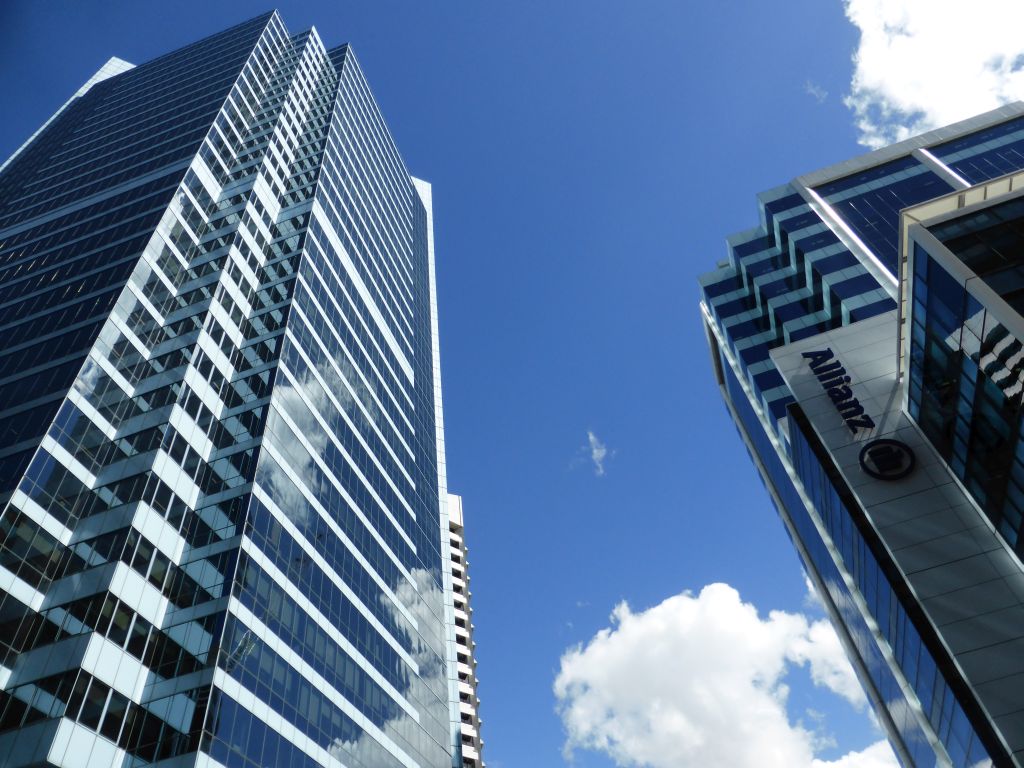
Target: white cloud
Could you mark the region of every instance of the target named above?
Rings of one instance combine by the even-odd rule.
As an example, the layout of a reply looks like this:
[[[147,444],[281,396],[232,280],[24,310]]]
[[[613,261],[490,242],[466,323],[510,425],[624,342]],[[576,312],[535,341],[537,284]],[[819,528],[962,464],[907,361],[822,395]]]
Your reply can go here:
[[[828,96],[828,91],[821,86],[808,79],[805,83],[804,88],[805,93],[812,97],[820,104],[824,103]]]
[[[839,638],[830,624],[825,620],[819,620],[807,625],[806,633],[793,638],[787,656],[796,663],[809,665],[811,677],[815,684],[826,688],[841,696],[857,708],[863,708],[867,702],[865,694],[842,648]]]
[[[817,590],[809,576],[804,571],[803,575],[806,591],[803,603],[806,609],[815,611],[819,613],[824,613],[825,607]]]
[[[834,761],[813,760],[811,768],[893,768],[898,764],[887,741],[881,740],[858,752],[851,752]]]
[[[1019,33],[1024,23],[1024,4],[1017,0],[976,0],[967,11],[960,0],[844,0],[847,18],[860,30],[860,42],[854,58],[851,92],[844,102],[854,111],[860,143],[873,149],[955,121],[1024,97],[1024,37]]]
[[[593,431],[588,430],[587,434],[591,461],[594,466],[594,471],[597,476],[603,476],[605,473],[604,462],[608,454],[608,450],[605,444],[603,444]]]
[[[858,685],[829,625],[823,620],[812,622],[802,615],[776,611],[764,618],[728,584],[711,584],[698,594],[680,593],[647,610],[635,614],[625,602],[614,608],[611,627],[599,631],[587,644],[570,649],[564,655],[553,687],[567,735],[566,752],[579,748],[604,752],[619,765],[655,768],[722,765],[737,768],[894,768],[897,764],[884,741],[832,763],[815,759],[815,751],[827,746],[827,739],[788,717],[786,675],[795,665],[809,665],[813,680],[861,706],[864,697],[853,692]]]

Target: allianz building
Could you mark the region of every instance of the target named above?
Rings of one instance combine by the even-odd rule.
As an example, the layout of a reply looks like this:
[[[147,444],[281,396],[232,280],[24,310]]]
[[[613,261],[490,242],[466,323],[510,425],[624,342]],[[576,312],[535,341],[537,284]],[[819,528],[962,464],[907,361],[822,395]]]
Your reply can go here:
[[[1024,371],[1024,103],[1017,103],[808,175],[759,196],[760,224],[728,239],[728,259],[701,279],[701,309],[722,396],[903,766],[1024,766],[1024,442],[1021,438]]]

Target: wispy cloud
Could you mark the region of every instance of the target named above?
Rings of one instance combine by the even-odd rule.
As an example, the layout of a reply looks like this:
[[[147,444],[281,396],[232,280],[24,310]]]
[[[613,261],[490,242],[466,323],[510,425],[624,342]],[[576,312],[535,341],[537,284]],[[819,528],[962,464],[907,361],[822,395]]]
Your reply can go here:
[[[897,763],[885,740],[828,762],[817,756],[833,744],[820,717],[809,713],[810,728],[791,720],[786,710],[787,676],[795,669],[806,667],[815,683],[848,700],[856,709],[865,709],[864,695],[830,625],[824,620],[812,621],[802,614],[774,611],[763,617],[728,584],[711,584],[696,595],[685,591],[645,611],[635,612],[624,602],[614,609],[610,627],[601,630],[586,643],[566,651],[553,687],[567,735],[565,750],[570,757],[574,749],[590,749],[605,753],[618,765],[657,768],[691,765],[743,768],[895,768]]]
[[[593,431],[588,430],[587,435],[590,454],[590,458],[594,466],[595,475],[599,476],[603,476],[605,472],[604,462],[608,455],[608,450],[606,446],[596,435]]]
[[[808,79],[804,85],[804,91],[813,98],[820,104],[824,103],[828,96],[828,91],[821,86]]]
[[[847,18],[860,30],[860,41],[855,54],[851,90],[844,103],[853,111],[861,144],[874,149],[918,133],[956,121],[1024,97],[1024,37],[1019,33],[1024,23],[1024,4],[1017,0],[978,0],[967,11],[962,3],[944,0],[844,0]]]

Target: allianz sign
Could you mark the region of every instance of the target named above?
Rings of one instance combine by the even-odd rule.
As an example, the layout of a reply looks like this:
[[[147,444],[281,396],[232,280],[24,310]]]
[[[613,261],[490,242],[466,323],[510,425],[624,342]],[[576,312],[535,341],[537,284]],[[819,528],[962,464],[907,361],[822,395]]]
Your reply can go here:
[[[831,400],[853,434],[857,434],[859,429],[871,429],[875,427],[874,421],[864,413],[864,408],[853,395],[850,387],[851,379],[839,360],[835,358],[831,348],[826,350],[805,352],[801,355],[810,361],[810,368]]]

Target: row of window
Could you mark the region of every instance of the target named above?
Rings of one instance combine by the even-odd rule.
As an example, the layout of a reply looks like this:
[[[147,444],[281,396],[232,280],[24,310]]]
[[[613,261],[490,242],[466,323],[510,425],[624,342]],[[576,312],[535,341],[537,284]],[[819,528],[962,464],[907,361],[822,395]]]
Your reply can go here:
[[[389,585],[393,593],[404,578],[397,570],[383,570],[375,567],[375,561],[368,560],[373,572],[364,567],[351,549],[333,530],[321,516],[311,510],[306,520],[294,520],[302,536],[324,560],[328,566],[358,598],[362,605],[408,653],[415,653],[415,631],[382,588],[380,582]],[[333,596],[336,589],[322,570],[315,565],[297,540],[290,535],[264,505],[253,498],[247,523],[246,533],[265,555],[305,596],[316,596],[327,588]],[[338,618],[334,598],[319,601],[323,612],[332,621]],[[411,615],[419,615],[419,605],[407,605]]]
[[[409,498],[415,489],[410,481],[413,460],[403,447],[397,446],[405,466],[398,466],[394,457],[395,449],[385,445],[378,430],[373,427],[349,388],[354,381],[356,392],[362,389],[360,379],[354,369],[341,358],[343,371],[348,374],[347,382],[341,378],[323,353],[322,347],[308,331],[298,314],[294,312],[289,327],[295,338],[286,343],[281,362],[287,372],[279,378],[282,385],[289,384],[302,394],[309,405],[294,398],[278,402],[295,422],[304,428],[308,424],[318,436],[324,432],[309,409],[313,407],[326,424],[327,454],[323,456],[325,462],[343,461],[358,468],[364,481],[345,488],[356,495],[363,486],[373,490],[380,502],[369,502],[390,512],[406,532],[412,526],[412,516],[407,507]],[[363,510],[379,525],[390,524],[374,510]],[[327,390],[310,368],[308,361],[322,361],[315,369],[326,385]],[[347,455],[343,458],[334,445],[336,440]],[[334,397],[341,407],[337,407],[326,391]]]
[[[199,730],[205,710],[203,699],[209,692],[201,690],[179,693],[180,697],[188,696],[194,715],[188,731],[179,730],[154,714],[146,707],[138,705],[88,673],[76,669],[46,678],[8,692],[0,693],[0,731],[25,728],[38,721],[61,716],[74,720],[111,741],[146,763],[194,751],[199,747]],[[150,702],[147,706],[154,710],[165,702]],[[31,738],[34,734],[27,732],[26,737]],[[15,740],[15,754],[19,748]]]

